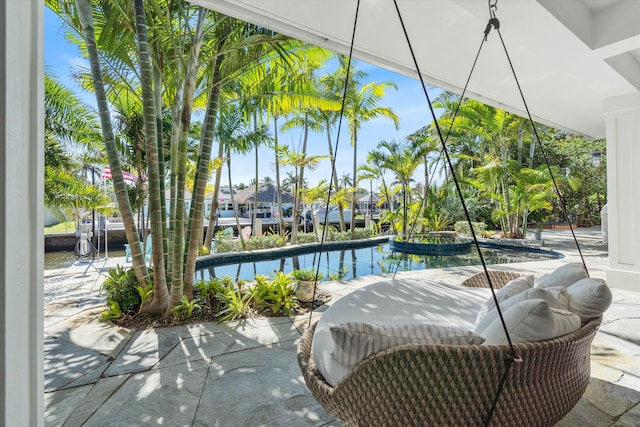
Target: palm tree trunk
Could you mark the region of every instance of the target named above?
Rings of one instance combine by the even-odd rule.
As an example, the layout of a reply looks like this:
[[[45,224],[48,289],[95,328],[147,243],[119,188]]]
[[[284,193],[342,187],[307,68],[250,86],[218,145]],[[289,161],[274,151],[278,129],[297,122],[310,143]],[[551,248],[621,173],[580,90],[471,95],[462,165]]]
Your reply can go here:
[[[206,9],[199,7],[199,15],[191,47],[185,80],[185,84],[182,101],[182,109],[179,146],[178,151],[178,165],[176,185],[176,201],[175,232],[173,246],[173,266],[171,284],[170,301],[165,315],[170,316],[170,309],[182,303],[182,297],[184,293],[184,274],[185,230],[185,200],[187,149],[187,143],[191,126],[191,116],[197,75],[200,50],[204,35],[203,29]]]
[[[255,149],[255,181],[254,202],[252,220],[252,224],[255,228],[257,217],[258,192],[259,174],[259,146],[260,145],[256,144]],[[257,111],[253,111],[254,121],[253,119],[254,126],[254,130],[258,129]],[[260,234],[255,234],[256,235],[261,235],[262,230],[260,230]],[[252,232],[256,233],[256,229]]]
[[[221,67],[222,58],[219,54],[215,59],[208,106],[203,125],[203,133],[198,161],[198,167],[194,184],[187,237],[187,251],[184,276],[184,294],[192,300],[192,288],[198,251],[202,244],[204,212],[204,203],[206,187],[209,176],[209,167],[219,102],[220,89]]]
[[[161,72],[154,68],[154,87],[156,111],[157,144],[158,160],[158,167],[160,190],[160,203],[162,215],[162,232],[163,230],[162,241],[165,267],[168,259],[167,253],[168,245],[168,239],[166,213],[165,174],[164,149],[164,143],[162,131],[162,83]],[[168,275],[165,268],[165,277]]]
[[[327,123],[327,131],[328,147],[329,157],[331,162],[332,168],[332,175],[334,190],[336,193],[339,189],[339,185],[338,178],[337,174],[335,170],[335,161],[332,144],[330,130],[330,125],[331,124]],[[339,219],[340,223],[340,227],[342,232],[346,231],[346,227],[344,217],[344,210],[341,204],[338,204]]]
[[[513,233],[516,230],[513,230],[512,225],[511,210],[510,203],[509,188],[507,180],[507,157],[508,153],[505,147],[501,143],[501,155],[502,159],[503,171],[501,182],[503,197],[504,197],[507,227],[509,234]]]
[[[180,137],[180,122],[182,113],[180,102],[184,89],[184,79],[180,79],[171,108],[172,120],[172,126],[170,144],[170,162],[171,166],[169,172],[169,224],[167,236],[167,278],[168,283],[170,286],[173,275],[173,270],[175,230],[177,175],[178,148]],[[178,73],[180,69],[178,66]]]
[[[423,210],[419,215],[426,217],[428,209],[428,200],[429,180],[428,157],[425,153],[424,160],[424,180],[423,203]],[[421,226],[421,232],[424,232],[424,226]]]
[[[233,194],[234,194],[232,184],[232,177],[230,164],[231,162],[231,154],[229,149],[227,149],[227,160],[228,178],[230,193],[231,205],[232,203],[234,213],[234,217],[238,234],[241,244],[243,251],[245,248],[245,244],[242,232],[239,221],[239,218],[237,206],[235,202]]]
[[[144,255],[136,227],[125,183],[123,177],[109,110],[105,89],[99,62],[99,57],[96,43],[92,12],[90,0],[76,0],[77,12],[82,25],[85,41],[90,63],[94,88],[106,151],[111,171],[115,194],[122,218],[126,236],[131,249],[133,267],[139,286],[145,286],[149,277]]]
[[[353,190],[351,200],[351,208],[350,227],[352,238],[354,238],[355,218],[355,211],[357,187],[358,183],[357,182],[357,132],[356,127],[354,124],[353,135],[353,145],[354,149],[353,168],[353,173],[352,177],[353,181]]]
[[[280,157],[278,149],[277,117],[278,116],[274,116],[274,128],[275,160],[276,182],[278,211],[279,229],[279,233],[283,239],[284,244],[285,230],[285,225],[283,216],[282,201],[281,194],[280,171]]]
[[[292,226],[291,243],[295,244],[297,240],[298,225],[299,223],[300,197],[304,181],[304,162],[299,167],[299,173],[297,179],[296,190],[292,215]],[[308,113],[305,113],[305,122],[304,129],[303,144],[300,157],[304,159],[306,155],[309,128],[308,123]]]
[[[165,272],[163,240],[163,223],[160,199],[160,183],[156,118],[155,94],[153,88],[153,76],[149,51],[145,13],[143,0],[134,0],[135,9],[136,29],[138,40],[138,47],[144,118],[144,125],[146,144],[146,154],[149,184],[149,216],[151,224],[153,277],[154,287],[153,297],[146,309],[149,313],[160,314],[165,310],[169,302],[167,288]]]
[[[221,163],[223,155],[223,145],[219,143],[217,160],[213,162],[216,164],[216,168],[214,184],[214,188],[211,206],[210,207],[209,222],[205,239],[204,245],[210,248],[211,247],[217,218],[217,211],[219,204],[218,196],[220,188],[222,170]]]

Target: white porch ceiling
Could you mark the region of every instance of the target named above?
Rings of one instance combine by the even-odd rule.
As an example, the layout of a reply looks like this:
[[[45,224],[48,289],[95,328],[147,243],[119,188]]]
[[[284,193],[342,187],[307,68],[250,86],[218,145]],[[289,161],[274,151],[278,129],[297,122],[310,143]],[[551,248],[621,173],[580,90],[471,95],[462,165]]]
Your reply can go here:
[[[605,128],[601,105],[606,98],[640,91],[640,0],[499,0],[496,14],[500,21],[502,34],[531,112],[535,120],[560,128],[597,138],[605,137]],[[480,44],[489,16],[487,0],[397,0],[425,82],[460,93]],[[205,7],[344,54],[348,54],[357,0],[191,0]],[[361,0],[359,16],[354,45],[354,56],[369,63],[413,77],[417,76],[392,0]],[[492,31],[484,48],[467,92],[469,97],[524,115],[524,108],[510,71],[497,33]]]

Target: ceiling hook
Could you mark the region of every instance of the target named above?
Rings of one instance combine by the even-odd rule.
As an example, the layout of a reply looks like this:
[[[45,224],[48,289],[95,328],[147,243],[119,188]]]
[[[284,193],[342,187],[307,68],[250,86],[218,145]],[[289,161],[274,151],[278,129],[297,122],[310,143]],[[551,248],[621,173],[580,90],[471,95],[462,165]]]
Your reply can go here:
[[[495,18],[495,13],[497,9],[497,4],[498,0],[488,0],[488,1],[490,16]]]
[[[488,35],[493,27],[498,31],[500,27],[500,23],[495,14],[497,7],[497,0],[488,0],[489,10],[490,14],[490,18],[484,32],[484,40],[487,41]]]

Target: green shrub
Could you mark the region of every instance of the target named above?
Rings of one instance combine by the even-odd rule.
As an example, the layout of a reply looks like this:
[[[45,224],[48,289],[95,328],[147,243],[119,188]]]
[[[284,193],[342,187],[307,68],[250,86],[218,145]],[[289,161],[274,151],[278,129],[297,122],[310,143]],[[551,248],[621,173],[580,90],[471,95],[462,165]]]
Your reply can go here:
[[[301,232],[297,234],[297,243],[301,244],[310,243],[316,243],[318,242],[318,238],[316,233],[314,232],[309,233]]]
[[[122,266],[118,265],[115,269],[110,269],[107,277],[102,284],[102,288],[106,294],[106,299],[109,304],[116,302],[123,313],[138,312],[141,302],[141,297],[138,288],[138,283],[133,269],[125,270]]]
[[[206,246],[202,246],[198,251],[197,255],[200,256],[205,256],[210,254],[210,248],[209,248]]]
[[[217,296],[222,303],[222,307],[218,314],[220,315],[220,321],[224,322],[244,317],[251,313],[251,306],[253,294],[250,292],[243,292],[243,282],[239,282],[234,287],[225,287]]]
[[[354,231],[354,238],[357,239],[366,239],[370,238],[374,236],[374,230],[370,228],[356,228],[352,231]]]
[[[123,315],[122,311],[121,311],[118,303],[114,301],[108,301],[109,309],[101,311],[101,321],[106,322],[112,322],[121,318]]]
[[[278,246],[279,239],[278,236],[272,235],[267,235],[263,236],[257,237],[252,237],[245,242],[247,250],[255,250],[268,249],[273,248]]]
[[[266,298],[268,305],[269,303],[274,314],[278,314],[282,313],[291,314],[293,308],[297,306],[297,300],[293,286],[293,280],[291,274],[287,274],[277,271],[273,275],[273,280],[271,281],[270,290]]]
[[[471,236],[471,231],[468,222],[464,221],[459,221],[454,224],[454,229],[459,235],[466,236]],[[474,230],[477,235],[483,235],[487,228],[486,224],[483,222],[472,222]]]
[[[200,308],[202,307],[198,304],[199,300],[198,298],[193,298],[190,302],[186,295],[183,294],[182,303],[172,308],[171,312],[174,316],[175,320],[186,320],[190,319],[194,310]]]
[[[293,271],[292,274],[293,278],[300,281],[316,281],[316,269],[299,269]],[[322,272],[317,271],[317,281],[322,280],[323,276]]]
[[[239,251],[241,248],[240,241],[237,242],[231,239],[222,239],[216,241],[216,252],[221,253]]]

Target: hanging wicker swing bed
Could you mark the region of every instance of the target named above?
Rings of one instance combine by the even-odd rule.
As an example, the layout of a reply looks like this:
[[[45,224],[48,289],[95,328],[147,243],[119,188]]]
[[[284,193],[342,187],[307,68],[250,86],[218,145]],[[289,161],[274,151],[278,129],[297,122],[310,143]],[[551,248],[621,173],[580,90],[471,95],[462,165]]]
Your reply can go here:
[[[549,426],[562,419],[577,403],[587,387],[590,376],[590,346],[601,322],[602,314],[611,303],[611,293],[603,280],[590,278],[575,235],[570,227],[583,262],[564,265],[549,275],[536,278],[511,272],[487,270],[453,167],[406,30],[397,3],[393,0],[410,51],[450,170],[469,225],[484,271],[468,278],[461,284],[449,288],[436,284],[403,283],[394,279],[368,286],[343,297],[326,310],[319,322],[307,328],[298,347],[297,358],[305,380],[314,397],[328,413],[345,426],[460,426],[493,425],[518,426]],[[410,321],[409,329],[426,317],[442,319],[443,301],[449,299],[454,308],[454,317],[462,311],[466,294],[471,298],[489,297],[486,317],[493,316],[490,329],[501,338],[476,341],[453,342],[448,338],[451,328],[429,325],[429,330],[446,336],[414,340],[417,331],[409,331],[409,341],[395,341],[399,316]],[[541,331],[535,331],[536,324],[526,326],[524,335],[511,337],[526,320],[514,319],[516,308],[531,301],[521,301],[529,294],[553,319],[542,328],[558,330],[545,330],[535,339],[526,338]],[[499,28],[496,0],[489,0],[489,19],[476,61],[491,29],[496,29],[511,65]],[[512,66],[512,71],[543,157],[548,162]],[[350,364],[342,367],[335,359],[346,342],[343,352],[356,354],[346,354]],[[437,298],[419,309],[415,301],[424,302],[427,295],[435,292]],[[569,218],[556,182],[551,175],[567,223]],[[336,339],[337,330],[345,326],[354,329]],[[363,333],[363,329],[384,331],[372,338]],[[355,34],[359,4],[358,0],[353,30]],[[390,320],[390,338],[383,323]],[[527,286],[514,293],[513,289],[526,282]],[[540,292],[550,300],[539,300]],[[363,320],[373,323],[362,327]],[[466,85],[460,99],[464,99]],[[347,72],[345,94],[349,77]],[[414,298],[412,292],[421,294]]]

